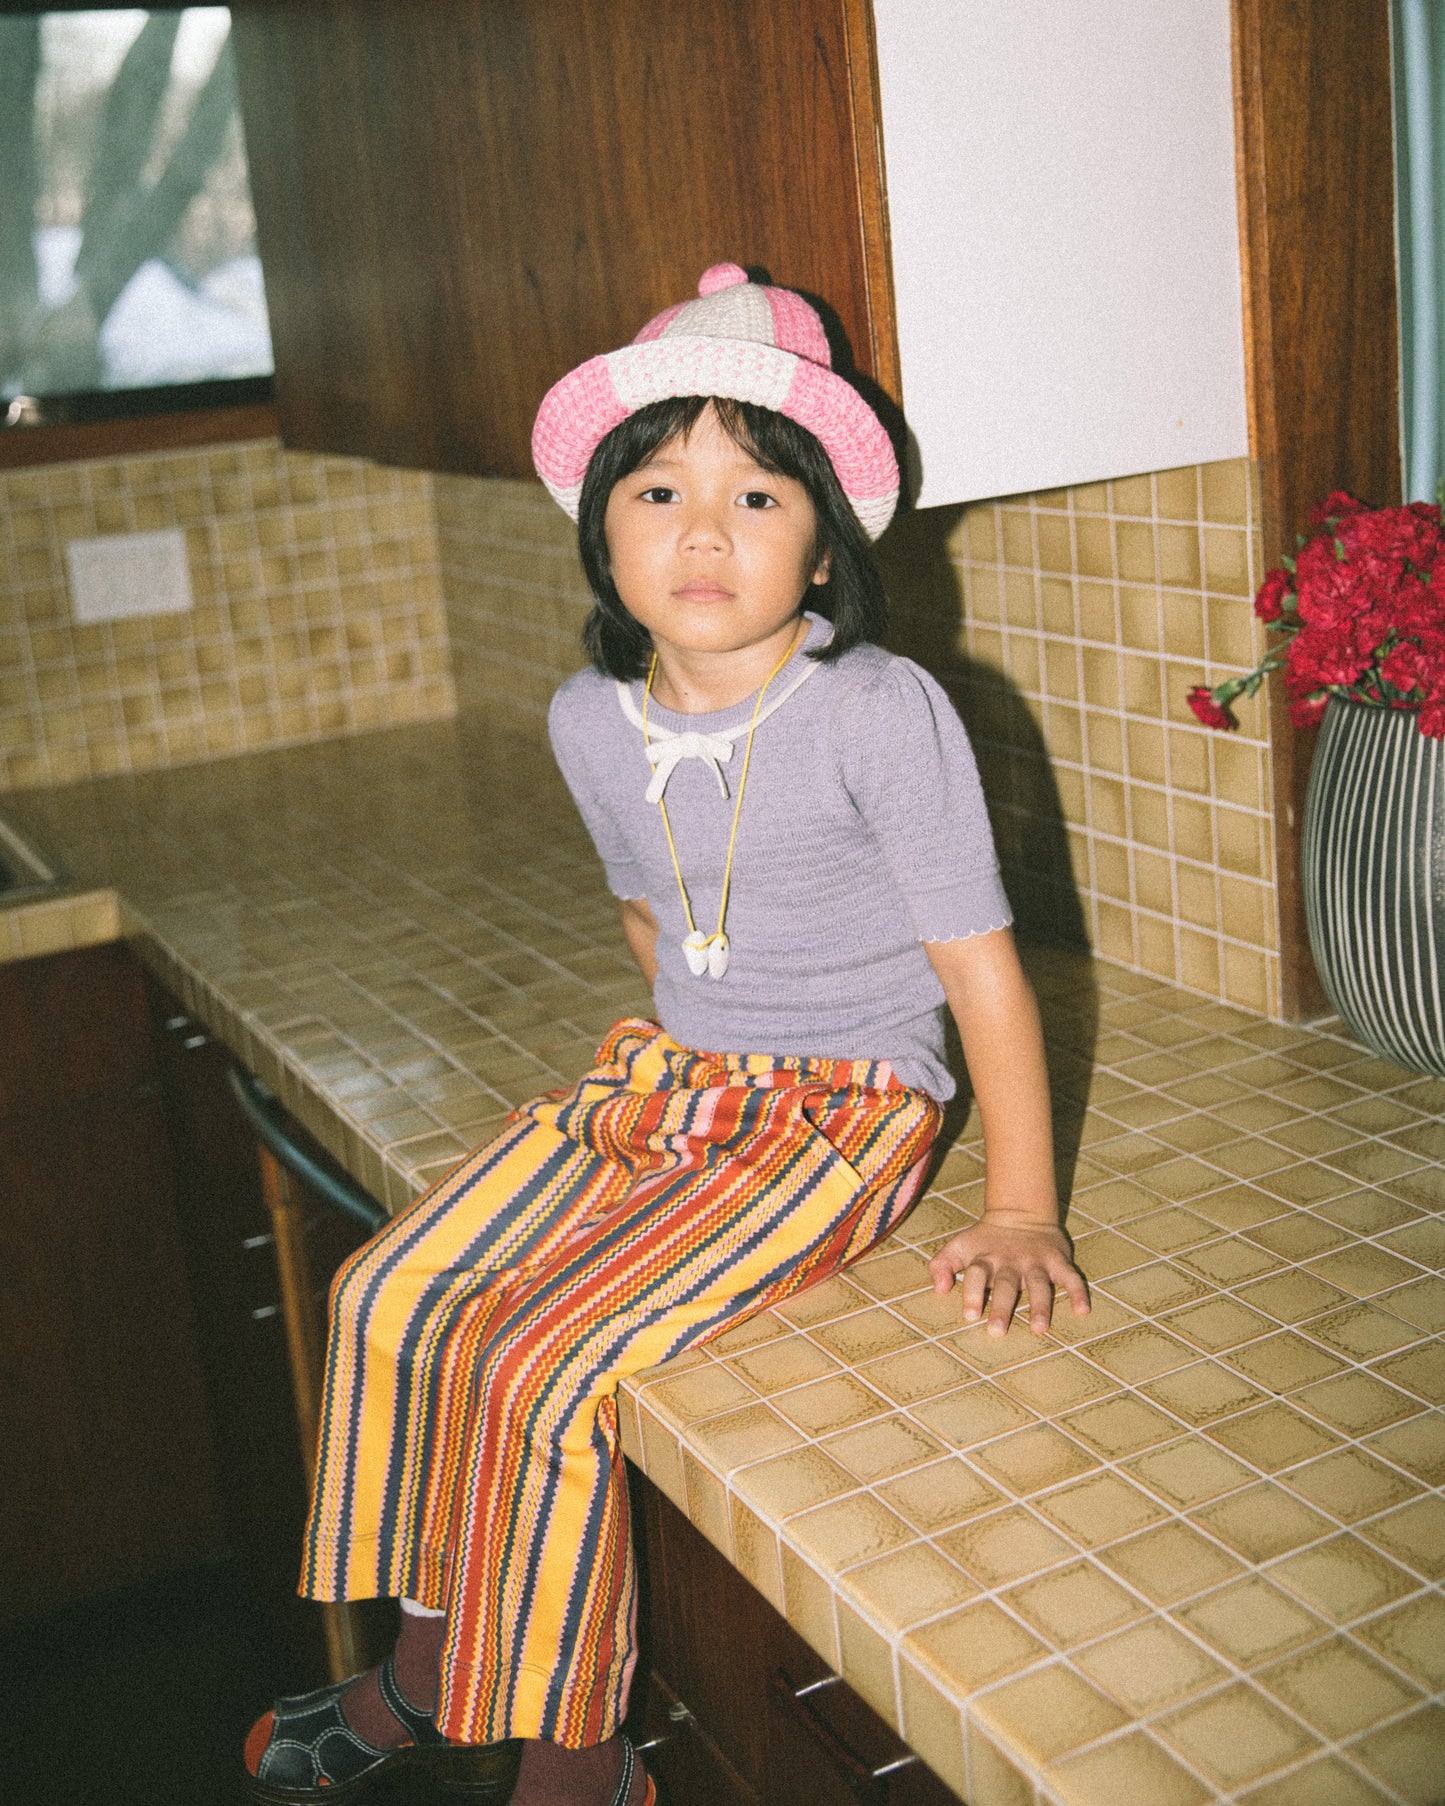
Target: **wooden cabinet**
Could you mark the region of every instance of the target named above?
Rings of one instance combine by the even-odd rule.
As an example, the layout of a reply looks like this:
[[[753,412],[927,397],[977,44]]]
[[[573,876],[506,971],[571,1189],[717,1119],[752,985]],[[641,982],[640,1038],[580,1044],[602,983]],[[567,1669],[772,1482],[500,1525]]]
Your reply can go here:
[[[226,1540],[181,1231],[166,1110],[148,1032],[141,974],[123,946],[103,947],[0,966],[0,1435],[5,1477],[0,1489],[0,1623],[13,1622],[225,1553]]]
[[[643,1579],[643,1658],[647,1671],[634,1697],[634,1737],[655,1742],[645,1755],[650,1770],[675,1801],[706,1801],[711,1806],[936,1806],[957,1806],[957,1797],[905,1747],[868,1705],[831,1671],[769,1604],[651,1483],[634,1471],[634,1529]]]
[[[629,340],[649,314],[692,293],[702,269],[723,259],[766,267],[774,281],[821,294],[833,307],[859,368],[896,394],[896,366],[868,0],[690,0],[682,6],[619,0],[240,0],[232,8],[238,79],[276,358],[277,403],[286,444],[440,470],[530,477],[529,428],[545,388],[580,360]]]

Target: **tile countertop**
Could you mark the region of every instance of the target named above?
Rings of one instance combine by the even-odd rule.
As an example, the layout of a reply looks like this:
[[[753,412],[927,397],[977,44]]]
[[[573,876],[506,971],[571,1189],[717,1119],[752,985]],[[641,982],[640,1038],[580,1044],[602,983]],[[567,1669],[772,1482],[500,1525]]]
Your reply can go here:
[[[1079,1258],[1095,1287],[1092,1317],[991,1340],[928,1290],[924,1258],[979,1207],[977,1116],[960,1125],[931,1192],[893,1237],[845,1275],[630,1385],[621,1402],[627,1452],[972,1806],[1185,1806],[1212,1799],[1292,1806],[1439,1800],[1445,1781],[1445,1345],[1445,1086],[1374,1059],[1338,1034],[1284,1028],[1077,955],[1030,956],[1046,1021]],[[144,959],[375,1195],[398,1208],[495,1128],[514,1103],[580,1073],[611,1020],[648,1004],[588,844],[544,752],[462,721],[1,798],[0,814],[73,874],[72,895],[0,913],[0,959],[126,934]]]

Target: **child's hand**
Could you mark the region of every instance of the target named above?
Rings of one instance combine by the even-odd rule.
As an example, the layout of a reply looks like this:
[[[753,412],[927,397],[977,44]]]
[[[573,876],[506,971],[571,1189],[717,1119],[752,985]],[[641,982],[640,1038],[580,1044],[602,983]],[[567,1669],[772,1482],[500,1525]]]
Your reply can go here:
[[[963,1317],[969,1324],[981,1320],[988,1297],[988,1335],[1004,1336],[1017,1305],[1026,1298],[1031,1330],[1041,1336],[1050,1326],[1055,1286],[1068,1294],[1076,1315],[1086,1315],[1090,1308],[1087,1284],[1072,1260],[1072,1244],[1062,1227],[1002,1212],[991,1212],[949,1241],[928,1263],[936,1294],[945,1296],[960,1278],[963,1282]]]

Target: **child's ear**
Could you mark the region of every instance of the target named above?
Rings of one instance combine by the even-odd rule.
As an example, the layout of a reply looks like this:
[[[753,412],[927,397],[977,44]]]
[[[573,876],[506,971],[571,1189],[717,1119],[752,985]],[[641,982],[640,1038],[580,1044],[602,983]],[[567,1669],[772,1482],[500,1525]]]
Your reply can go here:
[[[829,580],[831,573],[831,548],[825,548],[822,553],[814,572],[810,580],[812,584],[819,585],[826,584]]]

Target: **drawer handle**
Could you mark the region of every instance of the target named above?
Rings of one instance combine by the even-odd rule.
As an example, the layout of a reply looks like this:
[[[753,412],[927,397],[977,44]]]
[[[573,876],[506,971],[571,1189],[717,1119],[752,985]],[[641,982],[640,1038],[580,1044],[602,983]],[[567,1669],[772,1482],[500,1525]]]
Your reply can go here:
[[[773,1669],[769,1679],[769,1690],[777,1706],[820,1746],[852,1793],[867,1806],[888,1806],[890,1775],[917,1762],[919,1758],[910,1752],[897,1759],[874,1768],[828,1724],[812,1703],[812,1696],[842,1682],[840,1676],[830,1675],[800,1688],[796,1687],[783,1668]]]

